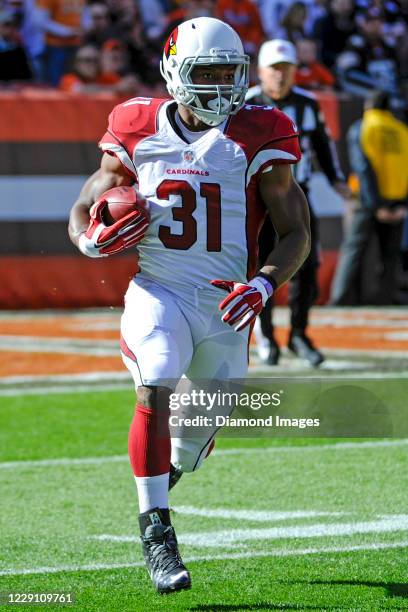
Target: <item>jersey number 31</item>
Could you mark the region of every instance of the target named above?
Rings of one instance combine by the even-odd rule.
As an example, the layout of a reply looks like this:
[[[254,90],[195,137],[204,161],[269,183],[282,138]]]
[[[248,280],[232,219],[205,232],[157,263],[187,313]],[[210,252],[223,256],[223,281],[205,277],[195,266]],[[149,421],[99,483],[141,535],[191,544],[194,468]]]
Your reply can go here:
[[[165,200],[169,200],[170,195],[181,196],[181,206],[172,208],[173,219],[183,223],[183,230],[181,234],[174,234],[169,226],[160,225],[158,235],[164,246],[169,249],[188,250],[197,240],[197,222],[193,215],[197,205],[197,194],[191,184],[183,180],[174,180],[166,179],[157,187],[157,198]],[[217,252],[221,251],[221,192],[220,185],[215,183],[200,183],[200,194],[206,201],[207,251]]]

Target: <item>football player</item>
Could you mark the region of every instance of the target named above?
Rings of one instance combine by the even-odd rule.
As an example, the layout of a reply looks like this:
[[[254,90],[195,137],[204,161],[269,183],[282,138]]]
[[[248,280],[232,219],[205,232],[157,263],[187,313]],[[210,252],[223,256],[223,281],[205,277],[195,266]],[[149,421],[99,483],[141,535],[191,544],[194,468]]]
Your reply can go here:
[[[129,434],[129,453],[138,492],[142,546],[149,573],[158,592],[166,593],[191,587],[190,575],[179,555],[175,533],[169,517],[168,491],[182,473],[195,471],[214,446],[215,428],[207,437],[169,437],[169,395],[182,375],[186,381],[244,378],[247,371],[247,350],[251,325],[275,289],[290,278],[305,260],[311,246],[307,200],[292,177],[290,165],[301,159],[295,123],[277,109],[244,105],[247,90],[249,59],[235,30],[217,19],[202,17],[184,22],[173,31],[165,46],[161,68],[171,99],[134,98],[117,106],[110,115],[108,130],[99,143],[103,153],[100,169],[87,180],[71,213],[69,230],[71,239],[84,254],[92,257],[105,256],[138,243],[139,270],[127,291],[121,325],[121,347],[123,359],[132,374],[137,392],[136,410]],[[129,221],[103,225],[104,190],[134,185],[134,197],[140,207]],[[280,239],[261,270],[256,275],[258,231],[268,213]],[[150,224],[142,212],[148,200]]]

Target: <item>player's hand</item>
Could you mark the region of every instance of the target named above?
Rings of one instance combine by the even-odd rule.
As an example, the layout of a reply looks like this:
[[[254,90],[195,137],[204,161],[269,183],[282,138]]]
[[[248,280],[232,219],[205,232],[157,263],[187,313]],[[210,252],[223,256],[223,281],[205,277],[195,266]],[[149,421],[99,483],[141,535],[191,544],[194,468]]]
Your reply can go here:
[[[78,246],[81,252],[90,257],[103,257],[117,253],[138,244],[143,238],[148,228],[149,222],[139,209],[132,211],[111,225],[107,227],[103,221],[103,213],[107,203],[102,193],[101,198],[94,203],[90,210],[90,222],[87,230],[79,238]],[[135,203],[145,200],[139,195],[134,192]]]
[[[378,221],[382,223],[389,224],[396,224],[404,220],[407,215],[407,210],[403,207],[397,207],[392,209],[385,207],[379,207],[375,212],[375,216]]]
[[[263,276],[257,276],[248,283],[245,284],[227,280],[212,280],[211,283],[215,287],[226,290],[230,294],[219,303],[219,310],[226,310],[222,317],[223,321],[231,326],[235,326],[234,331],[240,331],[252,323],[256,317],[262,310],[266,302],[273,293],[273,287]]]

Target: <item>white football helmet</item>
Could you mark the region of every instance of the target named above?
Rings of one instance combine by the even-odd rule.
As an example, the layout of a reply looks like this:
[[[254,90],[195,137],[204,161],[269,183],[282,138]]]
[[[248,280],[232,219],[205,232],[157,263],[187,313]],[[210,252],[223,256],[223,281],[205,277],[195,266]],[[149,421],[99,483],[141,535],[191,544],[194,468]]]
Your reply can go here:
[[[169,93],[177,102],[189,107],[199,119],[208,125],[213,126],[218,125],[230,115],[236,113],[243,106],[249,83],[249,56],[245,54],[241,40],[235,31],[227,24],[217,19],[208,17],[201,17],[186,21],[173,30],[165,45],[162,61],[160,65],[161,73],[166,82]],[[230,85],[203,85],[193,84],[191,77],[192,71],[198,65],[209,65],[212,64],[227,64],[236,66],[234,84]],[[204,103],[200,99],[200,94],[214,94],[214,98]]]

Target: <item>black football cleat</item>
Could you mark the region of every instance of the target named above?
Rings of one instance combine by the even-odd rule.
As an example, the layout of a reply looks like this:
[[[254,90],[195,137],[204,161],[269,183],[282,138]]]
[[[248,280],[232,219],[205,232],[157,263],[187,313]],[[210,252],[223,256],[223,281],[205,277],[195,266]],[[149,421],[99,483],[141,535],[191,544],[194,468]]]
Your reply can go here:
[[[169,491],[177,484],[183,474],[183,471],[177,468],[172,464],[170,464],[169,483]]]
[[[316,349],[309,337],[304,333],[291,334],[288,345],[289,350],[299,357],[308,361],[314,367],[318,367],[324,360],[324,356],[320,351]]]
[[[273,340],[269,342],[269,351],[267,356],[264,362],[267,365],[274,366],[278,364],[280,356],[280,349],[278,345],[275,341],[274,338]]]
[[[184,565],[179,553],[177,539],[169,517],[169,509],[155,508],[139,515],[139,520],[143,553],[149,574],[156,589],[160,594],[167,594],[181,590],[191,588],[191,580],[189,572]]]
[[[256,324],[255,329],[255,333],[257,348],[258,355],[260,360],[263,364],[272,366],[277,365],[280,357],[280,349],[273,336],[272,337],[268,337],[263,334],[260,326]]]

